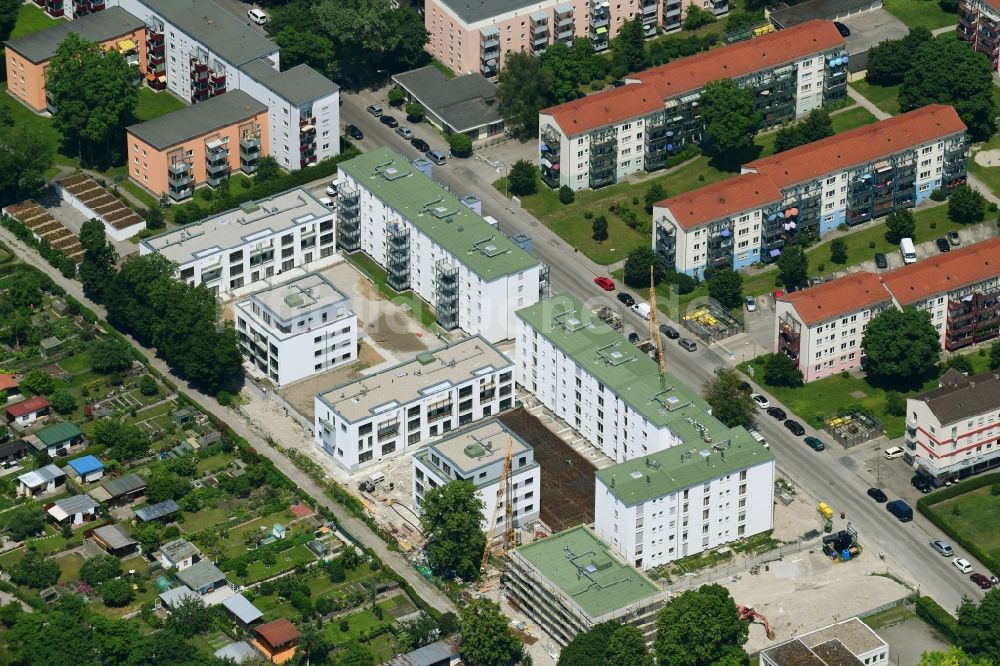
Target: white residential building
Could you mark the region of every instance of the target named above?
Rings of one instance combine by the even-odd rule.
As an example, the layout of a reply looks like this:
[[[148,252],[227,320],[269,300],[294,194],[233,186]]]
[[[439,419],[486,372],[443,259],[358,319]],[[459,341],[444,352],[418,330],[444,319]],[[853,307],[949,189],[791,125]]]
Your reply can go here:
[[[670,157],[702,141],[703,124],[698,103],[706,85],[726,77],[752,90],[765,127],[775,126],[802,116],[814,109],[847,96],[847,54],[844,40],[831,21],[815,20],[753,39],[737,42],[629,75],[624,85],[539,111],[540,169],[542,179],[554,189],[565,185],[575,190],[595,188],[623,180],[629,174],[663,168]]]
[[[413,505],[419,508],[425,492],[454,480],[466,480],[476,485],[477,495],[484,501],[483,528],[488,535],[501,533],[505,526],[505,503],[511,502],[513,528],[526,527],[538,519],[540,511],[540,466],[535,462],[532,447],[498,420],[492,419],[432,444],[414,454],[412,461]],[[508,445],[512,445],[511,482],[513,500],[506,497],[497,512],[497,495]],[[496,510],[497,520],[491,531],[489,523]]]
[[[236,329],[241,349],[253,372],[262,374],[278,386],[284,386],[297,380],[353,362],[357,358],[358,344],[357,315],[352,311],[350,299],[322,275],[314,273],[254,293],[234,305]]]
[[[938,484],[953,481],[1000,466],[1000,375],[993,372],[971,377],[951,369],[940,378],[938,388],[907,399],[906,428],[904,443],[906,460],[918,469],[933,477]]]
[[[491,343],[515,337],[515,310],[536,303],[548,290],[548,269],[401,155],[383,147],[339,164],[338,247],[346,252],[361,250],[387,270],[387,285],[399,292],[410,289],[433,307],[437,323],[447,330],[459,328],[473,335],[480,335]]]
[[[178,266],[177,277],[193,285],[204,284],[214,293],[226,299],[235,290],[273,277],[293,268],[315,270],[335,262],[334,212],[304,188],[295,188],[255,202],[248,202],[237,208],[186,226],[144,239],[140,243],[140,254],[160,253]]]
[[[514,403],[514,364],[482,337],[475,336],[436,350],[422,353],[413,360],[333,388],[317,395],[315,399],[315,440],[338,464],[351,471],[368,466],[462,427],[512,408]]]
[[[847,664],[878,666],[889,664],[889,646],[880,636],[857,617],[853,617],[808,633],[760,651],[760,666],[843,666]]]

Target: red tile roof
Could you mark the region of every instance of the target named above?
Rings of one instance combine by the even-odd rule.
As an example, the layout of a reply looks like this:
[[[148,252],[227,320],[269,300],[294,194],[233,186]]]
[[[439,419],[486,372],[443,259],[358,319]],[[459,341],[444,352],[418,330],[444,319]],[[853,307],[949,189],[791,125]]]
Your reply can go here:
[[[541,113],[552,115],[566,135],[573,136],[650,113],[662,108],[666,99],[704,87],[709,82],[725,78],[734,78],[785,64],[809,55],[844,45],[844,40],[831,21],[812,20],[793,27],[750,40],[718,48],[643,71],[628,77],[641,81],[545,109]]]
[[[884,274],[884,282],[899,304],[905,306],[938,294],[961,288],[1000,274],[1000,237],[948,252],[936,255]]]
[[[254,630],[270,647],[277,648],[287,644],[300,638],[301,634],[289,620],[283,618],[258,626]]]
[[[849,167],[866,163],[896,152],[966,130],[965,126],[952,106],[933,104],[872,124],[851,130],[749,163],[744,167],[769,175],[777,186],[782,188],[829,173],[837,172]]]
[[[6,390],[19,387],[19,382],[13,375],[9,374],[0,374],[0,391]]]
[[[6,412],[9,418],[17,418],[48,408],[50,405],[49,401],[43,396],[36,396],[29,399],[14,404],[6,408]]]
[[[880,303],[889,301],[891,297],[877,274],[861,271],[832,281],[783,296],[779,300],[791,303],[802,320],[808,327],[843,315],[872,307]]]
[[[743,211],[761,207],[769,204],[780,203],[783,199],[783,194],[767,176],[752,173],[737,176],[661,201],[656,206],[669,208],[676,221],[682,228],[689,229],[717,219]]]

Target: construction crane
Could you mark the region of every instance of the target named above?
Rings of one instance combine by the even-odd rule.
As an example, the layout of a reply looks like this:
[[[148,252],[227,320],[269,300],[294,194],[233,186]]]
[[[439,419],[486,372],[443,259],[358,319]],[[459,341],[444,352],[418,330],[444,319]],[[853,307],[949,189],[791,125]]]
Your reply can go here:
[[[487,526],[488,540],[484,551],[479,574],[483,575],[487,570],[494,540],[493,533],[499,514],[501,503],[504,503],[505,521],[501,545],[498,555],[505,558],[507,553],[514,545],[512,473],[513,438],[509,438],[507,449],[497,491],[497,499],[491,521]]]
[[[655,339],[657,347],[657,356],[661,385],[665,384],[665,375],[666,371],[664,350],[658,324],[654,277],[654,271],[653,266],[650,266],[650,279],[649,298],[650,304],[649,327],[649,334],[650,338]]]
[[[767,618],[763,615],[750,607],[740,605],[738,608],[738,616],[741,621],[746,621],[753,624],[755,620],[764,627],[767,638],[771,640],[775,640],[775,633],[770,627]]]

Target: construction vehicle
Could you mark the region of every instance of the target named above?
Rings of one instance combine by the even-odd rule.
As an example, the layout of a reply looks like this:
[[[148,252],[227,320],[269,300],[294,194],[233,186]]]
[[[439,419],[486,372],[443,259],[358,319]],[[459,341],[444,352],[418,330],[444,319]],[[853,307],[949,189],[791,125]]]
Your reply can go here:
[[[481,563],[480,572],[481,577],[486,573],[495,538],[493,534],[499,516],[500,506],[504,503],[505,520],[501,544],[497,554],[500,558],[506,558],[508,552],[514,545],[512,472],[513,438],[509,438],[508,445],[497,490],[497,499],[491,521],[487,526],[487,532],[488,538]]]
[[[770,628],[769,623],[766,617],[753,609],[753,607],[739,605],[738,608],[738,616],[741,621],[745,621],[752,624],[756,622],[764,627],[765,633],[768,639],[775,640],[775,632]]]

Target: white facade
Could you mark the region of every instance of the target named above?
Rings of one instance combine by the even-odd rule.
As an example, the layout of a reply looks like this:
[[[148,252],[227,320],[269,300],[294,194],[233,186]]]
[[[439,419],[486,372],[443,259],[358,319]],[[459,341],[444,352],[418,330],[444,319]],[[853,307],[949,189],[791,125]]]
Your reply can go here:
[[[304,188],[296,188],[192,224],[141,240],[140,255],[158,252],[178,265],[178,278],[194,285],[204,283],[214,293],[226,299],[235,290],[266,280],[294,268],[314,271],[336,261],[335,246],[334,213]]]
[[[320,393],[315,398],[315,442],[346,470],[354,471],[400,454],[457,429],[512,408],[514,404],[514,367],[511,361],[481,337],[475,336],[446,347],[423,353],[414,360]]]
[[[351,309],[350,299],[319,274],[310,274],[292,281],[259,291],[234,304],[236,329],[242,351],[253,371],[263,374],[278,386],[283,386],[304,378],[353,362],[357,358],[358,344],[357,316]]]
[[[880,636],[857,617],[853,617],[796,637],[772,647],[767,648],[759,653],[761,666],[797,666],[801,664],[855,663],[867,666],[879,666],[889,663],[889,646]],[[853,655],[854,659],[849,661],[849,657],[844,652]]]
[[[511,502],[514,528],[526,527],[538,519],[540,511],[540,468],[534,459],[532,448],[498,421],[491,421],[430,445],[412,457],[412,499],[414,507],[418,509],[426,492],[455,480],[468,480],[476,486],[478,497],[484,501],[482,528],[489,535],[501,534],[505,525],[505,504]],[[511,471],[513,501],[506,497],[497,512],[497,497],[508,444],[513,439]],[[490,530],[489,523],[496,511],[497,523]]]

